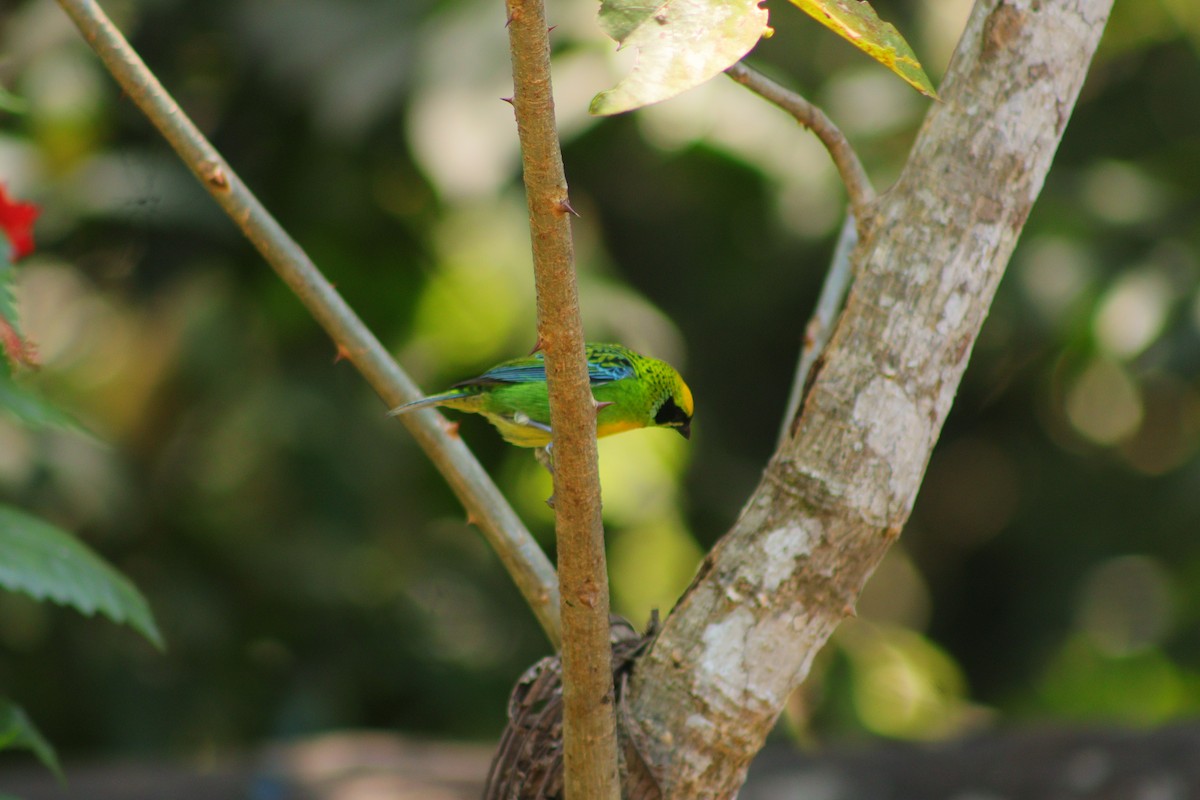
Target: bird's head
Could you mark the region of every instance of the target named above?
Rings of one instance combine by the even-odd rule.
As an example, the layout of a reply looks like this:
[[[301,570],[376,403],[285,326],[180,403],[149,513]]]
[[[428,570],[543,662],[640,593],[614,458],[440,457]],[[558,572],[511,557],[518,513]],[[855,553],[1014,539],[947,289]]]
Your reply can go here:
[[[653,424],[657,426],[674,428],[683,436],[690,439],[691,424],[693,413],[693,398],[689,388],[675,369],[664,363],[659,362],[664,369],[663,381],[657,382],[661,388],[660,397],[655,398],[657,403],[652,409]]]

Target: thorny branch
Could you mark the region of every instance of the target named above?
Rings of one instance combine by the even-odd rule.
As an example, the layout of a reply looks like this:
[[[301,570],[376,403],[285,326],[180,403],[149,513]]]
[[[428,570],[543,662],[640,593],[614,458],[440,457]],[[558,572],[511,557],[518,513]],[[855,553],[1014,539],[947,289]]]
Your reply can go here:
[[[506,6],[514,85],[513,103],[520,141],[531,232],[538,317],[538,341],[544,351],[554,449],[555,518],[563,632],[561,657],[562,679],[564,795],[571,800],[619,800],[620,793],[610,644],[609,592],[601,508],[596,435],[596,404],[591,392],[574,264],[570,206],[555,116],[551,81],[549,32],[543,0],[507,0]]]
[[[140,108],[194,174],[334,340],[340,354],[353,363],[389,407],[421,397],[420,390],[340,296],[295,241],[281,227],[179,107],[94,0],[58,0],[130,99]],[[554,646],[560,642],[559,588],[554,568],[481,466],[461,440],[448,434],[443,419],[432,410],[406,415],[402,419],[465,506],[469,519],[477,524],[506,567]]]

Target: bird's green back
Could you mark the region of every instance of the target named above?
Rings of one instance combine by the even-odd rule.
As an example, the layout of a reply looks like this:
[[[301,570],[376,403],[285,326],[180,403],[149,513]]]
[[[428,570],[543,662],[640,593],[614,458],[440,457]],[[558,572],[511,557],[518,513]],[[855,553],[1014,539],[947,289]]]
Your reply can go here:
[[[664,362],[641,355],[620,345],[589,343],[585,349],[593,395],[600,406],[597,413],[597,436],[604,436],[632,429],[662,425],[676,427],[687,436],[692,410],[692,396],[676,370]],[[449,391],[408,405],[414,407],[436,405],[485,416],[511,444],[526,447],[544,447],[552,441],[544,356],[539,352],[498,364],[479,376],[458,383]]]

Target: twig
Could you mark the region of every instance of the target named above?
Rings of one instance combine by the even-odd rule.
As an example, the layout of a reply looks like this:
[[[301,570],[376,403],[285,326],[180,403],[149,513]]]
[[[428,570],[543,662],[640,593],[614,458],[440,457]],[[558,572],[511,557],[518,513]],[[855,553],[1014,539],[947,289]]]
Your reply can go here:
[[[827,149],[846,187],[851,211],[857,222],[860,239],[865,239],[873,219],[874,190],[860,160],[843,133],[822,110],[798,94],[780,85],[741,61],[726,69],[726,75],[790,114],[802,125],[813,131]]]
[[[513,101],[521,147],[523,173],[529,209],[538,315],[538,335],[545,357],[554,445],[554,483],[559,576],[562,596],[563,742],[565,796],[571,800],[619,800],[619,783],[609,627],[609,595],[601,513],[596,437],[596,404],[590,389],[571,240],[570,206],[555,118],[551,83],[549,34],[543,0],[506,0],[514,83]]]
[[[302,250],[267,211],[187,117],[100,8],[91,0],[58,0],[123,89],[163,135],[185,163],[334,340],[340,353],[353,363],[389,407],[421,397],[419,389],[339,295]],[[558,645],[560,638],[558,584],[551,564],[465,444],[446,432],[442,418],[432,411],[406,415],[402,418],[467,510],[469,520],[477,523],[520,589],[552,643]]]
[[[742,62],[738,62],[725,71],[730,77],[790,114],[801,124],[813,131],[827,149],[845,184],[849,200],[850,212],[843,226],[830,268],[826,276],[814,314],[806,328],[800,361],[795,374],[777,445],[781,446],[789,434],[799,410],[812,368],[827,342],[851,281],[850,255],[857,241],[864,238],[872,223],[875,192],[859,158],[842,132],[821,109],[798,94],[778,84]]]
[[[854,217],[851,213],[845,220],[813,314],[805,329],[800,358],[794,377],[777,444],[777,449],[782,446],[794,427],[806,389],[810,385],[812,368],[828,342],[852,279],[850,256],[858,241],[858,236]]]

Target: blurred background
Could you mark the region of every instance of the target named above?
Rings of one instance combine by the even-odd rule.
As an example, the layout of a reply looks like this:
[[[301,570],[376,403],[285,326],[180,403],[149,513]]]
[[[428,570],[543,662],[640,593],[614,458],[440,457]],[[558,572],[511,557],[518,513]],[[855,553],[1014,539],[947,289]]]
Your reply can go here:
[[[22,704],[64,756],[203,758],[310,733],[367,726],[438,738],[494,741],[511,684],[548,646],[501,567],[406,433],[208,197],[119,90],[52,0],[21,0],[0,5],[0,85],[28,103],[26,114],[0,113],[0,176],[14,196],[41,204],[37,253],[20,267],[20,308],[45,365],[24,379],[93,432],[31,431],[0,414],[0,498],[71,529],[132,578],[149,599],[170,648],[160,654],[125,628],[0,593],[0,688]],[[932,739],[992,725],[1081,720],[1150,725],[1196,714],[1200,697],[1200,6],[1186,0],[1120,3],[974,355],[908,528],[866,590],[859,621],[842,627],[793,701],[779,735],[814,744],[873,736]],[[400,361],[431,391],[530,348],[535,338],[529,247],[517,161],[503,5],[489,0],[127,0],[104,4],[166,86]],[[615,610],[642,626],[652,608],[668,611],[707,548],[731,525],[772,450],[806,322],[840,225],[845,198],[824,150],[786,116],[723,77],[664,104],[612,120],[587,117],[587,102],[630,65],[596,29],[594,2],[554,2],[555,86],[573,205],[583,308],[589,339],[619,341],[677,364],[698,398],[693,441],[655,430],[604,440],[601,464]],[[760,44],[750,61],[823,105],[853,140],[880,190],[896,178],[929,101],[782,1],[771,6],[775,37]],[[553,551],[548,479],[527,452],[506,446],[484,421],[468,418],[460,430],[546,548]],[[936,83],[970,8],[966,0],[876,0],[877,10],[905,33]]]

